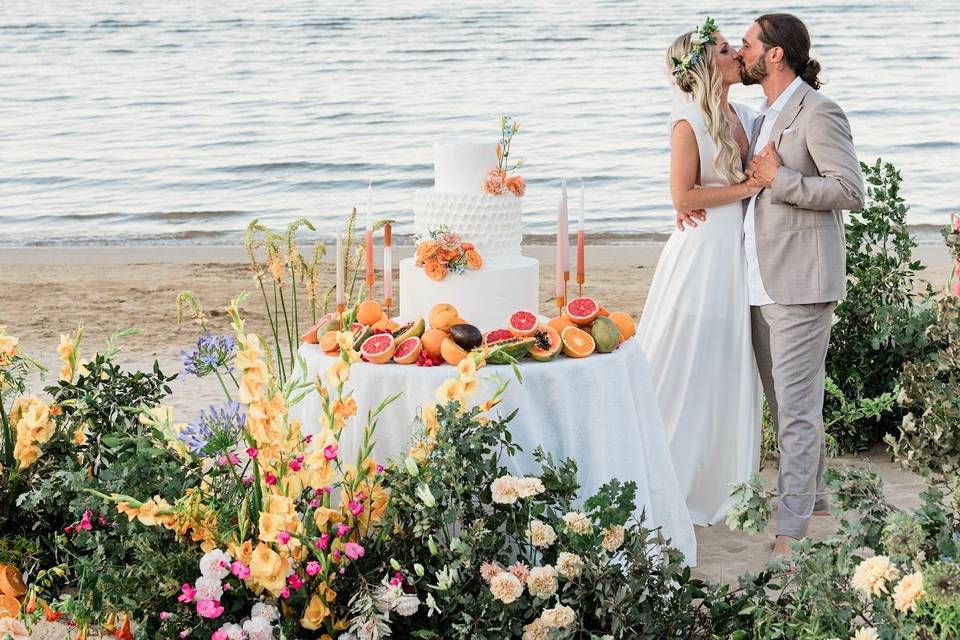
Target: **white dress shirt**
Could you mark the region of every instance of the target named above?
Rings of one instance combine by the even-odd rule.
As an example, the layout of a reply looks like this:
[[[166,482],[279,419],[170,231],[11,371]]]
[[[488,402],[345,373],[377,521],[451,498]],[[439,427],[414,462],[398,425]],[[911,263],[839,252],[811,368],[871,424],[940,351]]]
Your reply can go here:
[[[755,214],[755,203],[759,193],[751,197],[746,212],[743,226],[748,278],[749,302],[751,306],[762,306],[776,303],[770,297],[764,287],[760,271],[756,239]],[[797,77],[770,106],[765,98],[761,105],[759,111],[764,119],[754,149],[755,153],[759,152],[768,143],[772,129],[777,119],[790,97],[803,81],[800,77]]]

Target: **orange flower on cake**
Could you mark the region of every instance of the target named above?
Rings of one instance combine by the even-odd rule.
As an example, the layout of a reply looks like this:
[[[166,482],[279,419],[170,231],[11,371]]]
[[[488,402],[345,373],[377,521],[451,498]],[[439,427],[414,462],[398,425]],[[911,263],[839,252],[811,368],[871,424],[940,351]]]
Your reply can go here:
[[[526,187],[524,179],[519,176],[512,176],[506,179],[505,184],[506,188],[512,193],[519,198],[524,196]]]
[[[444,279],[449,271],[443,263],[433,259],[425,261],[424,268],[426,273],[432,280],[439,281]]]
[[[483,265],[483,260],[479,253],[475,250],[472,249],[465,251],[466,267],[471,270],[479,270]]]
[[[494,169],[489,172],[484,181],[483,188],[485,192],[490,195],[499,195],[504,192],[506,179],[506,173],[498,169]]]

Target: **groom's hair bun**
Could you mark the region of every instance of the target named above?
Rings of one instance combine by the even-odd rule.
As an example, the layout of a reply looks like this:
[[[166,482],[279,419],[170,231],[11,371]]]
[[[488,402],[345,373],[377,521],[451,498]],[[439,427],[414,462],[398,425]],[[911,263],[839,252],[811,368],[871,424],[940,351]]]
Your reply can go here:
[[[811,40],[806,26],[801,20],[792,14],[782,13],[763,14],[755,20],[760,27],[760,39],[767,49],[774,47],[783,48],[785,61],[799,77],[815,89],[819,89],[822,83],[818,76],[821,70],[820,62],[810,57]]]

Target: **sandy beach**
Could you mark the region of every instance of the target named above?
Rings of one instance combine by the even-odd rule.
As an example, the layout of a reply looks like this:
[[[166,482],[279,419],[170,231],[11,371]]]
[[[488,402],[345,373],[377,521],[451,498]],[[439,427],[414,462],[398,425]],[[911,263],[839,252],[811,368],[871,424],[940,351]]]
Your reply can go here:
[[[127,366],[148,369],[156,359],[167,374],[181,370],[179,353],[197,339],[197,327],[188,320],[177,326],[175,300],[178,293],[188,289],[201,300],[212,330],[230,331],[223,308],[240,290],[254,292],[255,283],[245,252],[237,247],[51,247],[0,249],[0,324],[6,325],[9,333],[20,337],[22,349],[56,371],[56,348],[60,334],[74,331],[80,322],[86,328],[80,356],[89,357],[113,331],[137,326],[143,333],[125,340],[118,360]],[[662,245],[652,244],[590,246],[586,252],[587,280],[585,292],[608,306],[640,316]],[[699,564],[694,573],[708,579],[733,581],[737,575],[762,568],[770,552],[773,534],[753,537],[718,526],[697,529]],[[832,465],[872,463],[886,480],[889,500],[899,506],[915,505],[921,485],[919,479],[897,469],[882,448],[865,455],[831,460]],[[174,382],[172,404],[185,421],[191,418],[202,408],[223,398],[215,381],[191,378]],[[918,247],[915,255],[928,267],[922,277],[940,289],[948,280],[950,261],[943,247]],[[553,315],[552,247],[529,246],[523,252],[541,260],[540,312]],[[250,330],[263,332],[267,327],[256,298],[251,298],[245,313]],[[816,518],[810,531],[813,537],[828,535],[836,525],[831,518]],[[762,474],[768,486],[774,485],[776,472],[769,464]],[[333,281],[333,263],[328,261],[323,264],[325,284]],[[398,247],[397,259],[410,255],[411,247]],[[37,637],[57,637],[52,629],[38,632]]]

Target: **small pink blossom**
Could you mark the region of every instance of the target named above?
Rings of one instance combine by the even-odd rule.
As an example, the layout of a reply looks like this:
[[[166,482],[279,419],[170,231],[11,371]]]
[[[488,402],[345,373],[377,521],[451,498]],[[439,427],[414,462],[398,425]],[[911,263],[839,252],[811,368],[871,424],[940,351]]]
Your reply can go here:
[[[166,611],[162,611],[159,615],[159,619],[162,621],[166,621],[172,617],[171,613]]]
[[[319,573],[321,568],[319,562],[315,561],[309,561],[306,565],[305,571],[311,577],[315,576]]]
[[[222,628],[215,631],[211,636],[211,640],[229,640],[229,634]]]
[[[285,586],[285,588],[284,586],[280,592],[281,599],[282,598],[287,600],[290,596],[290,592],[289,588]]]
[[[324,458],[329,461],[336,460],[338,453],[338,445],[328,445],[323,449]]]
[[[106,526],[110,523],[109,522],[104,515],[104,514],[101,513],[98,518],[98,523],[102,526]]]
[[[405,581],[405,577],[401,572],[397,571],[394,576],[390,581],[390,586],[401,586]]]
[[[342,556],[342,555],[339,549],[334,549],[331,554],[334,561],[335,562],[339,562]]]
[[[384,466],[378,463],[376,466],[376,472],[377,474],[381,474],[384,470]]]
[[[350,533],[351,527],[345,524],[338,524],[336,529],[336,533],[337,537],[343,537]]]
[[[92,510],[86,510],[83,515],[80,521],[76,527],[78,529],[88,530],[92,530],[92,522],[91,524]]]
[[[224,610],[219,601],[213,600],[199,600],[196,606],[198,615],[205,618],[212,619],[216,618],[223,614]]]
[[[344,551],[350,559],[355,560],[364,555],[365,551],[364,547],[359,544],[352,542],[347,542],[344,546]]]
[[[181,593],[178,597],[178,601],[182,603],[188,603],[193,602],[196,596],[196,590],[188,583],[183,583]]]
[[[287,582],[290,588],[294,590],[298,590],[303,587],[303,581],[297,573],[293,573],[287,578]]]
[[[301,470],[304,459],[304,456],[300,455],[295,458],[296,459],[289,461],[288,465],[291,470],[295,472],[299,472]]]
[[[309,445],[311,442],[313,438],[313,436],[311,435],[307,435],[304,440],[305,442],[305,444]]]
[[[530,568],[522,562],[516,562],[507,569],[508,572],[517,577],[521,584],[525,584],[530,572]]]
[[[289,532],[285,531],[281,531],[276,535],[277,540],[280,544],[285,545],[289,543],[291,536]]]
[[[232,563],[231,568],[231,572],[237,577],[242,580],[244,580],[248,578],[250,574],[250,568],[246,564],[241,561],[237,560]]]
[[[248,475],[249,476],[244,476],[242,479],[242,483],[247,486],[251,485],[253,481],[253,477]]]
[[[219,458],[218,462],[220,466],[226,466],[229,464],[235,466],[239,463],[237,456],[233,452],[223,455]]]
[[[277,482],[277,477],[273,474],[268,471],[265,475],[264,479],[267,485],[274,486]]]
[[[183,639],[188,637],[190,633],[189,630],[183,630],[178,634],[179,638]]]
[[[328,533],[323,533],[317,541],[316,540],[315,546],[320,550],[326,550],[329,546],[330,541],[330,537]]]
[[[960,297],[960,281],[954,283],[953,292],[955,296]]]
[[[223,583],[222,587],[224,591],[229,591],[233,589],[229,583]]]
[[[247,456],[248,455],[251,459],[255,459],[258,457],[259,453],[258,449],[253,447],[250,447],[246,449]]]
[[[350,511],[352,512],[354,516],[359,516],[364,510],[364,506],[362,502],[358,502],[351,500],[348,503]]]
[[[320,500],[316,498],[313,498],[309,503],[309,508],[314,509],[318,508],[321,504]]]
[[[489,584],[495,576],[503,572],[503,568],[495,563],[485,562],[481,564],[480,573],[483,580]]]

